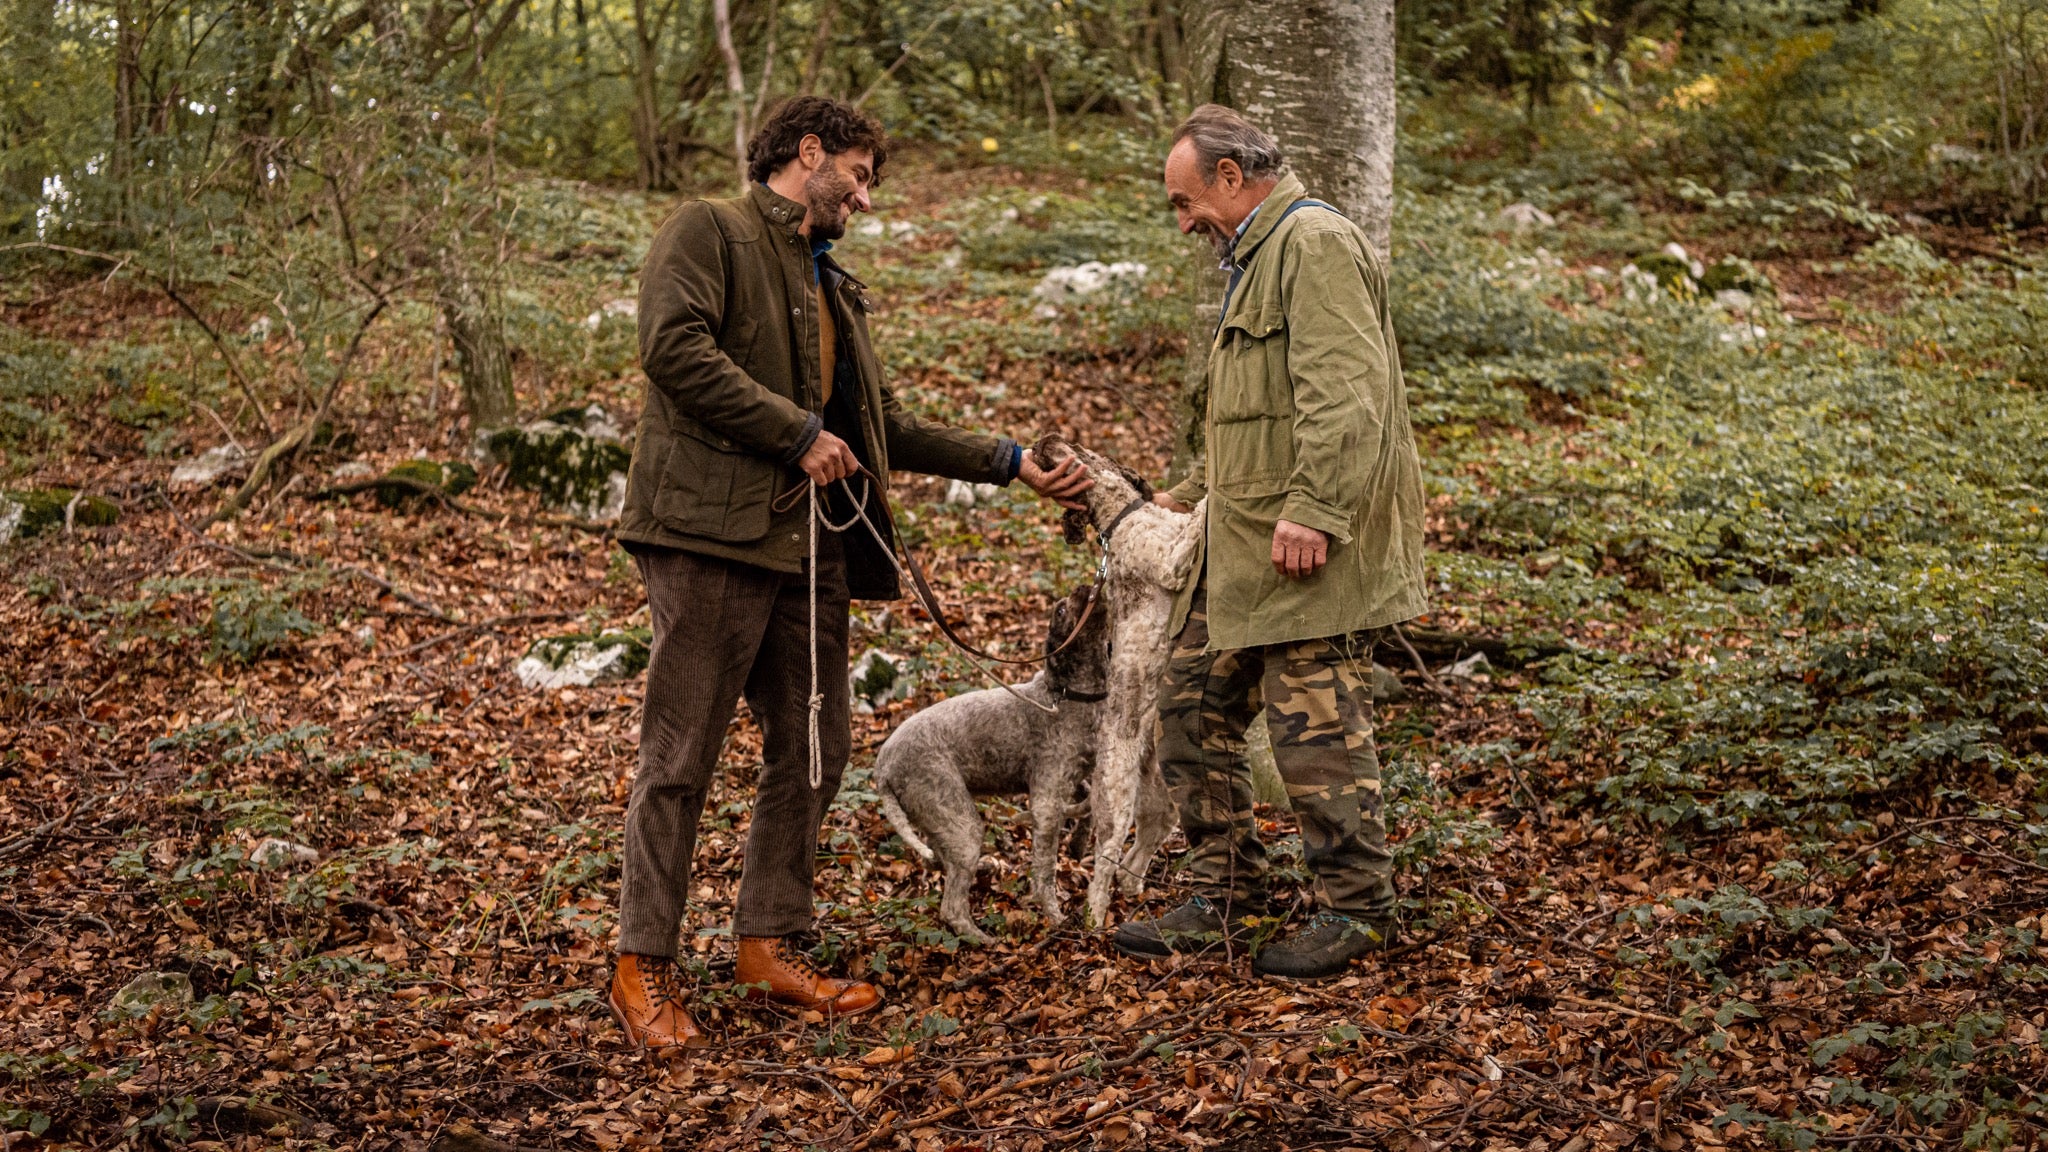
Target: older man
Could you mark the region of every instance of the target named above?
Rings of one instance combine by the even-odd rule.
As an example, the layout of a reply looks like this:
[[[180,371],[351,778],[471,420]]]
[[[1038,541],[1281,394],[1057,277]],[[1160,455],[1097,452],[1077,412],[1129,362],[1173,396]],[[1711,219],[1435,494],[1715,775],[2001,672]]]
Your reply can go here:
[[[1209,238],[1230,274],[1229,292],[1209,355],[1206,466],[1159,501],[1177,509],[1208,497],[1203,573],[1176,605],[1177,637],[1161,699],[1161,762],[1189,840],[1193,898],[1158,918],[1125,924],[1113,941],[1127,955],[1158,956],[1244,938],[1267,915],[1266,856],[1254,823],[1243,733],[1263,705],[1278,770],[1298,819],[1317,906],[1308,921],[1258,951],[1252,968],[1260,974],[1309,979],[1338,975],[1354,958],[1388,946],[1394,935],[1395,894],[1370,717],[1370,660],[1377,634],[1424,611],[1421,484],[1380,259],[1361,230],[1332,207],[1307,198],[1270,137],[1226,107],[1199,107],[1178,130],[1164,168],[1164,184],[1182,232]]]
[[[947,428],[912,415],[886,390],[867,329],[868,300],[860,285],[826,254],[854,212],[865,211],[887,155],[883,130],[871,116],[843,102],[807,96],[787,103],[764,123],[747,147],[751,189],[741,198],[687,202],[661,227],[649,250],[640,293],[640,348],[648,385],[618,536],[637,561],[647,587],[653,631],[637,772],[626,813],[618,952],[609,1004],[630,1042],[652,1048],[694,1047],[706,1041],[689,1014],[674,960],[700,812],[737,700],[744,695],[763,733],[763,750],[736,904],[737,982],[750,994],[834,1016],[867,1011],[880,1001],[872,985],[821,973],[791,940],[812,925],[816,836],[849,754],[848,602],[900,595],[892,561],[865,531],[812,534],[804,485],[823,487],[867,469],[886,490],[892,467],[999,485],[1018,478],[1051,498],[1071,500],[1090,483],[1084,470],[1042,470],[1015,441]],[[838,523],[857,513],[833,488],[823,495]],[[813,660],[820,713],[812,723]],[[883,493],[865,497],[872,513]]]

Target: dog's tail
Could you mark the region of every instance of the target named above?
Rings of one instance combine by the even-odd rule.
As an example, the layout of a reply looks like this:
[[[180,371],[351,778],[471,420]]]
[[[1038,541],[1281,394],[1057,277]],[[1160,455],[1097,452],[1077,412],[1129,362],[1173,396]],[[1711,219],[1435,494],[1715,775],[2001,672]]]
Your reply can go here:
[[[935,860],[935,853],[921,838],[903,810],[893,791],[885,785],[878,789],[882,811],[898,835],[923,863],[930,864]]]

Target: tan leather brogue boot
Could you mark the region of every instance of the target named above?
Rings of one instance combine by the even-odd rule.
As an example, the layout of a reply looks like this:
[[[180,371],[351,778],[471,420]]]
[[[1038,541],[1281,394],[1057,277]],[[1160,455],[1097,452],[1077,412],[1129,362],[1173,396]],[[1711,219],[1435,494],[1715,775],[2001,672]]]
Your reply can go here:
[[[830,1016],[851,1016],[873,1009],[882,1002],[878,990],[870,983],[829,977],[812,965],[788,937],[740,937],[735,978],[750,999],[764,998],[783,1004],[821,1012]]]
[[[634,1047],[678,1055],[682,1049],[706,1047],[710,1042],[686,1009],[673,958],[627,954],[619,955],[607,1000],[615,1019]]]

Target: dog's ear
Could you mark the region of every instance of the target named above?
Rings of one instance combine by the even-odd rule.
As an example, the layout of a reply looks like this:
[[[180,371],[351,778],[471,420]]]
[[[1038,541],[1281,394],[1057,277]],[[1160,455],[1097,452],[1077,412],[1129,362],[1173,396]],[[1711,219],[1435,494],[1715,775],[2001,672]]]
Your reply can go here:
[[[1136,491],[1137,495],[1149,502],[1155,493],[1151,484],[1143,476],[1120,464],[1116,464],[1117,471]]]
[[[1062,516],[1062,531],[1064,540],[1068,545],[1077,547],[1086,545],[1092,521],[1088,513],[1080,509],[1067,509]]]

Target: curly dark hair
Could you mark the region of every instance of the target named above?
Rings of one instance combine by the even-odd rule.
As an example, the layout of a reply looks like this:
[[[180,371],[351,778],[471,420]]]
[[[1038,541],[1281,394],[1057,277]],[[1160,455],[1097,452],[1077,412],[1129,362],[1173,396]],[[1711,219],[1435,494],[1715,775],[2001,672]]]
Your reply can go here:
[[[887,152],[887,138],[881,123],[872,115],[848,103],[821,96],[802,96],[781,103],[752,136],[747,146],[747,175],[751,181],[764,183],[777,170],[797,156],[801,139],[815,133],[828,153],[835,155],[857,147],[869,149],[873,155],[873,183],[879,184]]]

